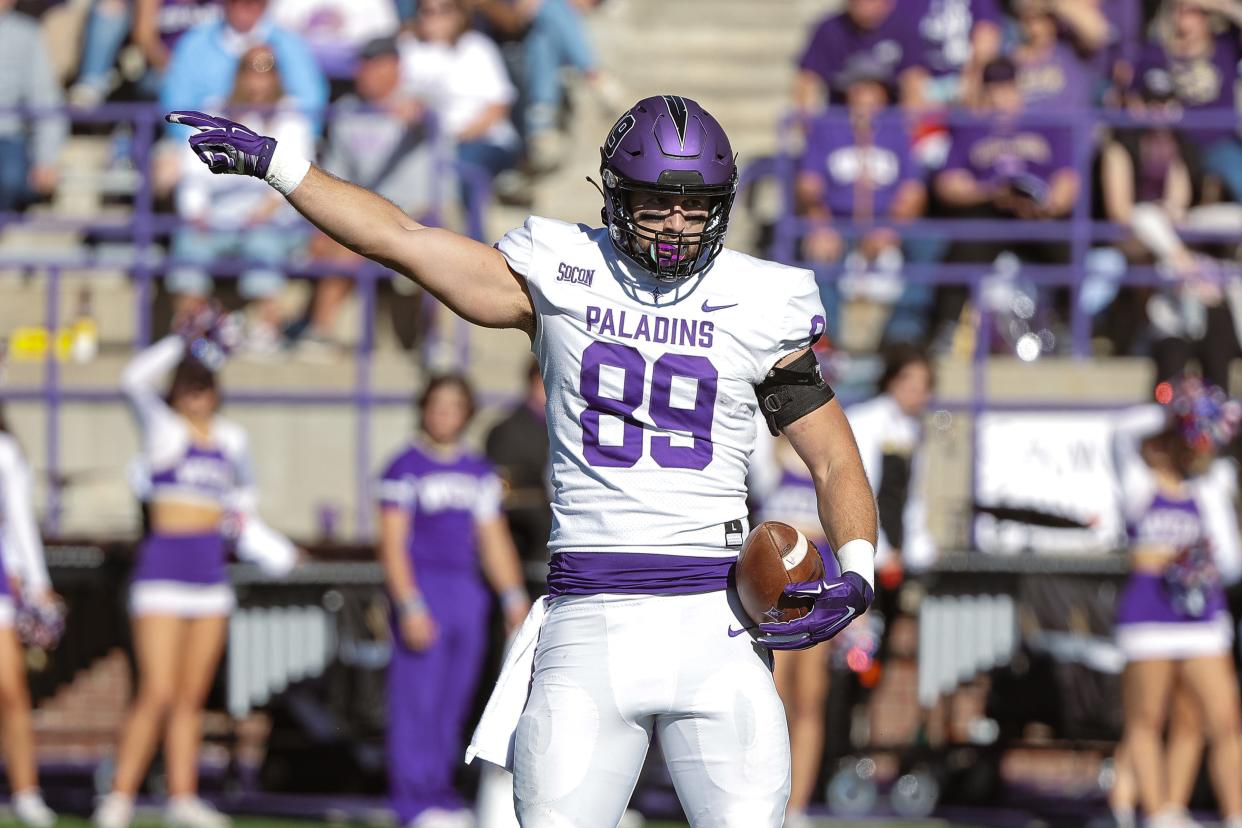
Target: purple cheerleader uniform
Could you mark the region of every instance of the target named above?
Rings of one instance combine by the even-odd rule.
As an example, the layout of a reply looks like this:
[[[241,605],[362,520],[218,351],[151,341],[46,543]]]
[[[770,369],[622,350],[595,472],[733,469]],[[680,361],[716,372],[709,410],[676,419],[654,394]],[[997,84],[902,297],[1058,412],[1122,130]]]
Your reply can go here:
[[[1128,660],[1181,659],[1227,653],[1233,638],[1223,590],[1218,579],[1196,588],[1195,601],[1179,601],[1179,584],[1166,573],[1135,572],[1130,577],[1117,605],[1115,633],[1118,645]],[[1143,513],[1127,527],[1132,546],[1165,546],[1180,550],[1198,548],[1206,539],[1202,517],[1193,496],[1182,501],[1157,492]]]
[[[194,440],[187,422],[164,402],[155,386],[187,353],[183,339],[171,335],[136,355],[124,372],[121,386],[137,416],[142,433],[142,461],[147,476],[142,497],[149,502],[168,501],[215,507],[235,518],[240,530],[235,540],[240,557],[254,561],[273,574],[283,574],[293,566],[297,554],[292,544],[259,520],[246,434],[239,426],[216,416],[204,445]],[[172,615],[187,617],[228,614],[236,603],[226,572],[226,539],[220,531],[191,534],[154,533],[140,545],[130,593],[130,610],[133,615]]]

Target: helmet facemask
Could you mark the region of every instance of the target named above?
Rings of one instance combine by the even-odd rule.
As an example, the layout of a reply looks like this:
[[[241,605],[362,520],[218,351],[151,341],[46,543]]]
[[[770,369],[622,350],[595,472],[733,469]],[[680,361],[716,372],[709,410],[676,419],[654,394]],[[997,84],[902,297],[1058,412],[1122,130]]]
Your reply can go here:
[[[700,174],[690,171],[665,171],[656,183],[629,180],[617,174],[605,161],[601,169],[605,206],[602,214],[615,248],[637,266],[649,272],[659,281],[676,282],[700,272],[710,265],[722,249],[735,192],[735,175],[726,184],[704,185]],[[703,229],[697,232],[673,232],[642,227],[630,205],[631,195],[638,192],[682,196],[697,196],[709,201],[708,214]]]

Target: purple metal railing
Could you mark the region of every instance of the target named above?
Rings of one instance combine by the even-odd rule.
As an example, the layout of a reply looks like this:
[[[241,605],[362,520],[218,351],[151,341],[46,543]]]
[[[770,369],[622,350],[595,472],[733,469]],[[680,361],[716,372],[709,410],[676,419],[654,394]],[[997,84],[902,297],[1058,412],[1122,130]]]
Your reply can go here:
[[[1078,299],[1085,275],[1085,259],[1093,243],[1118,241],[1127,237],[1128,229],[1109,222],[1093,221],[1093,187],[1092,164],[1099,145],[1095,138],[1102,126],[1121,128],[1239,128],[1239,114],[1233,110],[1186,112],[1176,119],[1157,121],[1121,111],[1095,110],[1084,112],[1023,112],[1021,123],[1069,128],[1073,150],[1072,166],[1080,180],[1078,195],[1069,219],[1057,221],[962,219],[922,219],[914,221],[857,223],[849,220],[833,220],[833,229],[849,238],[889,223],[905,237],[1011,241],[1070,241],[1069,264],[1057,266],[1022,264],[1021,276],[1041,286],[1056,285],[1070,288],[1072,354],[1080,360],[1089,357],[1091,321]],[[991,401],[987,386],[986,363],[989,354],[992,319],[982,297],[983,279],[995,269],[989,265],[921,264],[905,263],[902,273],[904,279],[935,284],[967,284],[978,321],[971,370],[970,393],[964,404],[952,405],[941,399],[936,405],[970,412],[971,442],[970,492],[976,491],[979,450],[977,422],[986,410],[1057,408],[1115,408],[1133,401],[1078,406],[1037,401],[1008,404]],[[811,223],[796,215],[794,188],[798,142],[790,139],[803,131],[803,120],[796,113],[785,116],[780,126],[780,150],[775,156],[757,160],[742,171],[741,186],[745,190],[768,178],[779,182],[781,210],[774,227],[771,255],[775,260],[814,270],[818,280],[838,278],[842,268],[799,260],[798,245]],[[1157,284],[1164,280],[1153,267],[1128,268],[1123,284]],[[938,113],[936,119],[947,126],[987,123],[988,118],[961,111]],[[1233,233],[1178,231],[1189,241],[1242,240],[1242,227]],[[891,109],[876,117],[902,123],[926,118]],[[848,113],[839,108],[820,116],[848,126]],[[974,548],[974,525],[971,521],[970,546]]]
[[[1086,357],[1090,322],[1078,305],[1083,259],[1091,243],[1124,238],[1125,228],[1091,220],[1090,166],[1094,145],[1090,138],[1099,125],[1142,126],[1147,124],[1124,113],[1100,112],[1066,114],[1032,113],[1031,121],[1068,125],[1074,134],[1075,166],[1083,182],[1071,219],[1058,222],[924,219],[899,225],[905,236],[1071,241],[1071,263],[1066,266],[1023,266],[1022,275],[1040,285],[1062,285],[1070,287],[1074,354]],[[132,239],[135,253],[130,271],[137,288],[135,346],[149,342],[154,278],[177,261],[156,256],[156,234],[177,228],[178,218],[156,214],[149,167],[153,148],[163,125],[161,110],[149,104],[112,104],[92,110],[65,109],[71,120],[81,123],[110,124],[127,122],[133,125],[132,161],[141,172],[134,195],[134,209],[128,221],[52,219],[0,214],[0,227],[20,221],[24,230],[73,230]],[[358,539],[370,538],[371,518],[369,505],[371,413],[376,407],[409,404],[407,395],[375,392],[371,370],[378,282],[388,271],[368,261],[357,268],[310,264],[290,270],[290,274],[314,279],[330,275],[348,275],[356,281],[363,317],[362,336],[355,352],[355,382],[349,392],[238,392],[227,396],[235,404],[350,405],[356,410],[355,463]],[[60,453],[59,413],[64,402],[118,401],[117,391],[62,386],[54,351],[50,349],[42,386],[31,388],[0,388],[0,399],[45,402],[48,418],[43,460],[52,481],[59,481]],[[775,257],[796,264],[796,242],[806,227],[793,213],[792,176],[795,162],[790,152],[761,160],[742,170],[743,185],[748,187],[764,177],[782,181],[783,214],[777,223]],[[991,325],[987,310],[980,301],[982,280],[992,269],[985,265],[907,265],[904,272],[908,279],[937,284],[967,284],[983,331]],[[51,332],[59,327],[58,300],[62,270],[116,269],[116,262],[49,257],[0,259],[0,266],[41,268],[47,270],[47,309],[44,323]],[[1007,405],[990,401],[986,386],[987,336],[976,336],[970,395],[963,401],[940,401],[941,407],[969,411],[974,422],[982,411]],[[491,196],[485,174],[444,159],[436,174],[449,172],[465,184],[475,209],[468,212],[466,232],[482,240],[483,222],[479,207]],[[1196,113],[1184,117],[1181,127],[1235,126],[1236,113]],[[60,495],[58,482],[50,487],[47,531],[54,535],[59,525]],[[1135,268],[1126,275],[1127,284],[1154,283],[1161,278],[1150,268]],[[235,275],[245,267],[244,261],[212,266],[215,275]],[[847,236],[873,227],[838,221],[834,227]],[[970,115],[948,114],[946,123],[975,120]],[[835,278],[831,268],[816,267],[819,278]],[[463,365],[470,356],[463,345],[456,356]],[[1187,238],[1216,238],[1219,234],[1186,234]]]

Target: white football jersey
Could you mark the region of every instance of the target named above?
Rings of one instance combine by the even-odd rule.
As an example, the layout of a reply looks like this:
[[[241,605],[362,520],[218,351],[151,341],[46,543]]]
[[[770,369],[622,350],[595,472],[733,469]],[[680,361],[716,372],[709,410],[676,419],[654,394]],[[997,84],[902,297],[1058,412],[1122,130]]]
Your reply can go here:
[[[824,328],[823,311],[813,273],[723,250],[708,270],[673,286],[636,269],[616,253],[606,231],[533,216],[496,245],[514,271],[526,279],[538,322],[533,348],[542,369],[546,389],[553,487],[551,552],[659,553],[698,557],[734,556],[747,532],[746,475],[755,437],[757,400],[754,387],[783,355],[806,347]]]

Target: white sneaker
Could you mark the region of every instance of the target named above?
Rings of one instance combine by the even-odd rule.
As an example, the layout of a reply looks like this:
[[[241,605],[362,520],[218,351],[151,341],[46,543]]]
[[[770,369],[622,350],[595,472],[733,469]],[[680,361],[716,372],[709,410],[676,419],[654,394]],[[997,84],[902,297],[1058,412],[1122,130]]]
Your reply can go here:
[[[128,828],[132,821],[134,810],[133,798],[124,794],[112,793],[104,797],[98,805],[92,817],[92,821],[96,828]]]
[[[1178,808],[1169,808],[1148,818],[1145,824],[1148,828],[1202,828],[1185,810]]]
[[[12,805],[17,821],[30,828],[50,828],[56,823],[56,815],[46,804],[42,798],[40,791],[36,789],[21,792],[14,795],[12,799]]]
[[[222,814],[210,804],[196,796],[178,796],[170,799],[165,809],[163,821],[166,828],[231,828],[232,822],[230,818]]]

